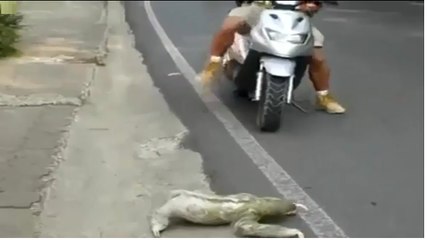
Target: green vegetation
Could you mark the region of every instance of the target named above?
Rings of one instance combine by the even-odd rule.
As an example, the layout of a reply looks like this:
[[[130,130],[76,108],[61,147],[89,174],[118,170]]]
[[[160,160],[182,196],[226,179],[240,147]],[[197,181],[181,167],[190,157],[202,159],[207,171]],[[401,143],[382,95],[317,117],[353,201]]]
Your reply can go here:
[[[21,23],[23,18],[23,16],[19,14],[0,14],[0,57],[6,57],[14,55],[20,52],[15,48],[15,44],[20,40],[20,35],[19,31],[22,27]]]

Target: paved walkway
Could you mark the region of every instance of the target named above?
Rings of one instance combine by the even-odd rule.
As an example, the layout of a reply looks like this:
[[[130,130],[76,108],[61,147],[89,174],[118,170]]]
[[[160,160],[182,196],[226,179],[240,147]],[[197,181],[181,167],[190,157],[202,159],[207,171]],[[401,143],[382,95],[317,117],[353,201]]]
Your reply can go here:
[[[104,53],[107,27],[106,20],[106,8],[104,2],[91,2],[83,3],[67,1],[21,2],[19,8],[24,15],[25,28],[22,32],[22,41],[19,46],[23,53],[21,57],[0,60],[0,144],[0,237],[30,237],[34,235],[34,218],[41,210],[45,190],[49,187],[51,173],[61,160],[61,152],[67,138],[66,132],[74,117],[74,113],[87,97],[89,86],[94,78],[96,64],[101,62]]]
[[[202,170],[202,159],[198,153],[182,148],[181,143],[189,132],[169,108],[162,95],[154,85],[141,56],[134,46],[133,37],[125,21],[124,10],[120,2],[83,2],[59,1],[55,2],[24,2],[20,7],[25,16],[27,26],[21,43],[22,57],[0,61],[0,159],[0,237],[152,237],[149,229],[148,218],[153,209],[163,204],[170,190],[179,188],[209,192],[209,187]],[[169,229],[162,236],[169,237],[233,237],[231,229],[194,226],[182,226]]]

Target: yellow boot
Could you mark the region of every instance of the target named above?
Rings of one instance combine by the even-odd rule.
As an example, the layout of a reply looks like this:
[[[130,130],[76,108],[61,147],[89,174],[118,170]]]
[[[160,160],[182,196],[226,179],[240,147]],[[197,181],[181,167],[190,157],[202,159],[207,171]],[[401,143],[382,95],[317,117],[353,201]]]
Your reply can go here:
[[[219,72],[222,68],[222,61],[221,57],[213,56],[212,55],[208,62],[205,66],[201,73],[199,75],[200,78],[204,87],[208,87],[214,81],[217,76]]]
[[[322,95],[318,94],[316,98],[316,108],[319,110],[323,110],[327,112],[327,113],[336,114],[340,114],[345,113],[346,109],[336,101],[334,97],[329,93]]]

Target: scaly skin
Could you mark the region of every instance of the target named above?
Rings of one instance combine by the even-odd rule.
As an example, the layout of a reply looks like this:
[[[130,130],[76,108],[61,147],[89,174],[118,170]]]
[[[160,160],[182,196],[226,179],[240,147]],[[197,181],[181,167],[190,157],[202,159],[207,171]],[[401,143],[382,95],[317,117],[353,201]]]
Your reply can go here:
[[[170,217],[179,218],[195,223],[209,225],[213,225],[232,224],[235,234],[241,237],[304,237],[303,233],[297,229],[293,229],[271,224],[260,224],[258,221],[265,217],[272,216],[295,215],[298,207],[306,209],[304,205],[277,198],[267,197],[259,197],[246,193],[224,196],[214,195],[210,195],[184,190],[174,190],[165,204],[154,212],[151,219],[151,228],[152,232],[155,237],[160,237],[160,232],[165,230],[168,226]]]

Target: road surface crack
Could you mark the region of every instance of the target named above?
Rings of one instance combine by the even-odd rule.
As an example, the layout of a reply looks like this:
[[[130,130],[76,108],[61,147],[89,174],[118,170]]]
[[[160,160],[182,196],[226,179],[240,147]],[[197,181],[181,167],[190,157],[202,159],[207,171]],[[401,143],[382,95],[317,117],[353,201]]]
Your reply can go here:
[[[188,131],[184,131],[177,134],[173,136],[169,137],[153,138],[138,146],[138,157],[143,159],[152,158],[157,158],[169,153],[183,148],[183,142],[184,138],[188,135]]]

